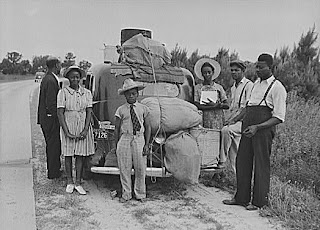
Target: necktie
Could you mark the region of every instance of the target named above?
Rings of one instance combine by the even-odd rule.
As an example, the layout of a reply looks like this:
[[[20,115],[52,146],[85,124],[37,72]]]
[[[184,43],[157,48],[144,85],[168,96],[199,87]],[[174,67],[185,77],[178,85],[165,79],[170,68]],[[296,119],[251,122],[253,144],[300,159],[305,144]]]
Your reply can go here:
[[[141,127],[141,125],[134,110],[133,105],[130,105],[130,111],[131,119],[133,126],[133,134],[136,135],[136,131],[140,131]]]

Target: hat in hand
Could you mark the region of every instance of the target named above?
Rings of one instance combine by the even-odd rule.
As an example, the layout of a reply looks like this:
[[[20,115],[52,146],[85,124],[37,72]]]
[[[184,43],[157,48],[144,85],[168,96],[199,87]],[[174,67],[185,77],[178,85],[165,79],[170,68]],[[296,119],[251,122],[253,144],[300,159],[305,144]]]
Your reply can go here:
[[[145,88],[146,87],[142,84],[134,81],[130,78],[126,79],[125,78],[122,88],[118,89],[118,94],[121,95],[122,95],[127,91],[131,89],[138,88],[136,89],[141,90]]]

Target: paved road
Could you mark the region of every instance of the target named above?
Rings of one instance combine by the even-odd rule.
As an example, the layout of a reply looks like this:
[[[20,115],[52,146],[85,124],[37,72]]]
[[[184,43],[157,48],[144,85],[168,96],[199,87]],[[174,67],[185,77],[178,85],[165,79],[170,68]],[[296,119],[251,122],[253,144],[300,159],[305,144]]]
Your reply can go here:
[[[33,185],[32,165],[29,162],[32,157],[31,137],[30,110],[29,104],[31,92],[38,88],[38,84],[31,80],[5,83],[0,83],[0,214],[0,219],[1,229],[31,229],[36,229],[35,220],[35,205]]]

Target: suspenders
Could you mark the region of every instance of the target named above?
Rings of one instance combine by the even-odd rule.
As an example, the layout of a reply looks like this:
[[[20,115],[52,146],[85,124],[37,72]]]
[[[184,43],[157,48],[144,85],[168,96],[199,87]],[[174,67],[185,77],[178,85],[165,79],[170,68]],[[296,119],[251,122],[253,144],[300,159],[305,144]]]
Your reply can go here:
[[[249,82],[250,81],[246,82],[246,83],[243,88],[240,95],[238,104],[238,108],[240,108],[242,96],[244,92],[246,86]]]
[[[274,79],[267,89],[265,93],[263,98],[258,105],[260,106],[263,101],[264,101],[267,107],[270,107],[267,105],[266,98],[270,90],[274,83],[275,83],[276,79]]]

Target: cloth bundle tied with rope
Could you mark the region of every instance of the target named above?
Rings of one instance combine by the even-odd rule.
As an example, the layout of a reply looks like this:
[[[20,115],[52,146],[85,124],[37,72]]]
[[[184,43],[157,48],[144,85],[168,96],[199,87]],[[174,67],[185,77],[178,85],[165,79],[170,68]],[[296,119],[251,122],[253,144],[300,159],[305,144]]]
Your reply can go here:
[[[122,53],[123,57],[122,60],[131,64],[139,64],[147,66],[153,66],[154,69],[157,69],[161,67],[166,64],[171,64],[171,56],[170,52],[166,49],[164,45],[159,42],[145,37],[141,34],[139,34],[134,36],[125,42],[122,46]]]
[[[141,103],[147,106],[150,109],[149,118],[151,125],[152,134],[156,133],[160,125],[161,125],[163,132],[168,133],[172,133],[198,126],[198,125],[202,123],[202,116],[198,112],[198,110],[196,106],[188,102],[178,98],[158,97],[150,97],[142,100]]]

